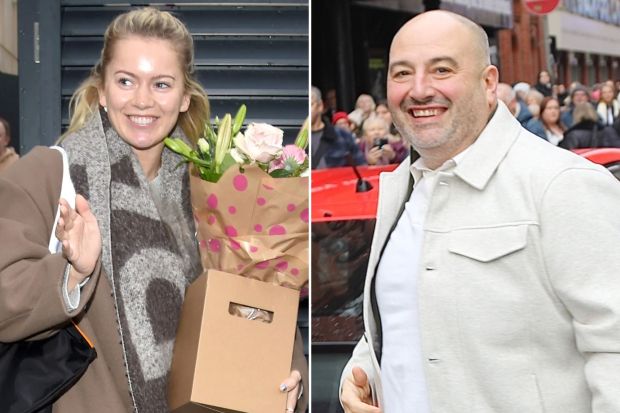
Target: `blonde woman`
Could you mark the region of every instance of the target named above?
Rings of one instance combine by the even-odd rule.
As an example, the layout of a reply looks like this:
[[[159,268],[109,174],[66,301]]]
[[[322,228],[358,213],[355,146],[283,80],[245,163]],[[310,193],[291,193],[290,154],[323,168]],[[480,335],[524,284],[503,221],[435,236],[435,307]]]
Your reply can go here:
[[[119,15],[107,28],[100,60],[73,96],[71,124],[61,143],[67,153],[71,177],[77,193],[75,210],[64,200],[60,200],[60,217],[56,234],[63,246],[62,254],[48,254],[47,244],[58,205],[62,168],[60,152],[38,147],[11,168],[7,180],[0,180],[0,203],[16,207],[3,208],[0,219],[0,342],[20,340],[58,328],[73,318],[94,343],[98,356],[74,385],[52,405],[55,412],[168,412],[166,389],[178,319],[186,287],[202,272],[194,235],[195,229],[189,200],[188,175],[185,167],[178,167],[179,159],[170,151],[164,150],[163,139],[170,134],[193,141],[199,137],[209,116],[207,95],[194,78],[193,41],[185,26],[169,13],[145,7]],[[291,376],[284,382],[295,397],[305,364],[303,354]],[[306,408],[304,399],[297,408]]]

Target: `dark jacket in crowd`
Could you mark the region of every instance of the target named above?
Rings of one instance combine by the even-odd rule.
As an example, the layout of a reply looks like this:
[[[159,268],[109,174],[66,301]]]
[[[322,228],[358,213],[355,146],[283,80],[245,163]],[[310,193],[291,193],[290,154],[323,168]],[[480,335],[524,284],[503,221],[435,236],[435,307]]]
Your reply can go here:
[[[557,145],[566,149],[592,148],[603,147],[620,147],[620,137],[616,128],[620,128],[618,121],[614,126],[604,126],[596,122],[589,120],[585,120],[574,125],[565,132],[564,139]]]
[[[342,129],[333,126],[328,122],[324,122],[325,125],[319,146],[316,151],[313,151],[312,162],[312,169],[317,169],[322,158],[325,162],[326,168],[350,165],[352,163],[356,165],[366,165],[365,157],[357,145],[353,136],[348,132]]]
[[[543,84],[539,82],[534,85],[535,89],[539,91],[541,93],[546,97],[552,96],[552,88],[550,84]]]

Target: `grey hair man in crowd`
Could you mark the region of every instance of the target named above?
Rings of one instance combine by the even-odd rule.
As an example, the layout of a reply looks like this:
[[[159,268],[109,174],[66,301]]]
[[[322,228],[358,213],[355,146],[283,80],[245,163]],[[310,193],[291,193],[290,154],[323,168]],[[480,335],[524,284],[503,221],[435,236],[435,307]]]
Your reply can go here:
[[[620,256],[615,248],[620,237],[620,184],[604,169],[568,151],[557,148],[526,131],[497,97],[498,69],[490,64],[487,37],[483,29],[464,17],[445,11],[432,11],[414,17],[401,28],[391,43],[388,77],[388,102],[396,126],[417,152],[392,172],[381,176],[379,205],[364,293],[364,333],[341,377],[341,401],[346,413],[390,413],[615,413],[620,412]]]

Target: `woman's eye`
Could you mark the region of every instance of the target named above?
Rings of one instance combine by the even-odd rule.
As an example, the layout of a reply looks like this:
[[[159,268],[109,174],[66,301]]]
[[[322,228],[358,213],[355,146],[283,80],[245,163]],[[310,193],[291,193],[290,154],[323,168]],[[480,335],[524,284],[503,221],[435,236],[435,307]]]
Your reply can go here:
[[[120,78],[119,80],[118,78],[118,83],[123,86],[130,86],[132,83],[130,79],[126,78]]]
[[[168,83],[164,82],[158,82],[155,84],[156,88],[161,89],[165,89],[170,88],[170,85]]]

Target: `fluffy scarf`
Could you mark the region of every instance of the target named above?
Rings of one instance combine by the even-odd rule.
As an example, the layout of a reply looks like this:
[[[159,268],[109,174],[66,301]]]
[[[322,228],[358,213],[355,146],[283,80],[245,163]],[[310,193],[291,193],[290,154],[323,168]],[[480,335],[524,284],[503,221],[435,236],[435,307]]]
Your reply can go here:
[[[164,148],[161,167],[157,179],[159,196],[153,196],[152,189],[129,145],[124,142],[110,125],[105,112],[95,114],[81,130],[65,138],[61,144],[68,152],[71,176],[77,192],[87,198],[100,226],[103,241],[102,262],[113,291],[117,311],[116,318],[121,336],[127,371],[130,392],[137,412],[168,412],[166,397],[167,374],[170,368],[174,340],[181,306],[186,288],[200,272],[200,262],[194,236],[195,231],[189,198],[187,167],[177,167],[180,158]]]

